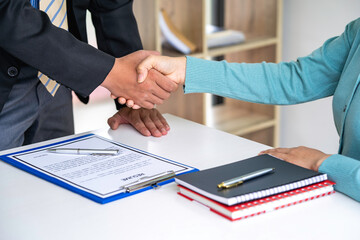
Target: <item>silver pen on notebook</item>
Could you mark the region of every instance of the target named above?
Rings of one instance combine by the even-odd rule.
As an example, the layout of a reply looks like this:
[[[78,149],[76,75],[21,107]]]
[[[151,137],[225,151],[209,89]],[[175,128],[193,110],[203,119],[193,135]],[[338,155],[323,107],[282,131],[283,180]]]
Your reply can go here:
[[[241,184],[245,181],[258,177],[262,176],[266,174],[274,172],[275,168],[263,168],[265,169],[258,170],[244,175],[227,180],[217,185],[217,187],[222,189],[225,188],[231,188],[237,186]]]
[[[111,149],[90,149],[72,148],[54,148],[46,150],[53,153],[71,154],[88,155],[114,155],[118,154],[119,150]]]

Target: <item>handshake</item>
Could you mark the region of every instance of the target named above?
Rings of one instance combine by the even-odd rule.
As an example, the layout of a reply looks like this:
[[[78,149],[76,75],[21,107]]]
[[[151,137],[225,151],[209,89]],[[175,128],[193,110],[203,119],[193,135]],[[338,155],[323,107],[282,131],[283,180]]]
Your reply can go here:
[[[174,58],[170,57],[160,56],[158,52],[141,50],[115,60],[113,67],[101,85],[109,90],[113,99],[118,98],[119,103],[124,104],[133,109],[142,108],[152,109],[157,104],[161,104],[170,97],[171,93],[175,91],[179,85],[183,85],[185,80],[186,62],[186,57],[180,57]]]

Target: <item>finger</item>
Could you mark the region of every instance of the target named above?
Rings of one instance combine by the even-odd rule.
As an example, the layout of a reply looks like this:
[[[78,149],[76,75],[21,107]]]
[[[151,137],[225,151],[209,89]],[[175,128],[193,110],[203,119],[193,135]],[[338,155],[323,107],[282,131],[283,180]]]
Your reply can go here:
[[[152,64],[148,58],[147,58],[144,60],[137,66],[136,71],[138,75],[137,79],[138,83],[140,83],[144,82],[147,77],[148,71],[149,70],[152,68]]]
[[[288,154],[290,153],[292,148],[275,148],[266,150],[260,152],[260,154],[271,154],[271,155],[276,152],[280,153],[284,153]]]
[[[170,127],[167,121],[166,120],[159,111],[155,109],[157,116],[162,123],[165,127],[166,131],[169,131],[170,129]]]
[[[118,97],[114,96],[116,95],[110,94],[110,96],[112,99],[116,99]]]
[[[135,110],[142,108],[139,106],[140,105],[134,104],[132,108]]]
[[[154,108],[155,103],[156,104],[162,104],[164,100],[170,97],[170,93],[167,92],[160,88],[155,82],[151,81],[146,81],[146,83],[140,87],[142,89],[139,89],[137,94],[133,94],[133,96],[134,97],[128,98],[133,100],[135,104],[145,108],[150,109]]]
[[[272,155],[276,153],[276,150],[274,149],[269,149],[267,150],[262,151],[257,155],[262,155],[267,154]]]
[[[136,71],[138,74],[138,83],[140,83],[144,82],[147,77],[148,73],[149,70],[155,67],[156,61],[156,57],[154,56],[149,56],[146,58],[137,66]]]
[[[162,104],[163,102],[163,100],[153,94],[150,89],[150,91],[147,93],[143,93],[139,94],[139,96],[134,97],[133,96],[134,100],[127,100],[127,102],[126,102],[128,107],[131,108],[136,105],[137,105],[138,108],[153,109],[156,104]],[[134,105],[131,105],[132,104]]]
[[[154,101],[158,101],[153,103],[157,104],[162,104],[164,100],[168,99],[171,95],[170,92],[165,91],[160,87],[156,85],[152,87],[151,92],[151,93],[153,96]]]
[[[140,107],[148,109],[153,109],[155,105],[154,103],[147,101],[143,101],[141,105],[139,104]]]
[[[153,91],[151,89],[149,93],[144,95],[145,96],[136,100],[133,102],[141,107],[149,109],[153,109],[155,106],[156,105],[161,105],[164,101],[165,100],[160,98],[151,92]]]
[[[290,152],[292,148],[274,148],[273,150],[280,153],[290,153]]]
[[[158,128],[157,127],[155,123],[150,117],[148,114],[147,116],[145,116],[143,120],[146,127],[151,133],[152,136],[158,137],[162,136],[162,134]]]
[[[150,70],[148,76],[147,84],[149,85],[149,88],[153,95],[163,100],[167,99],[170,97],[170,93],[171,89],[173,91],[177,88],[177,84],[174,83],[166,77],[161,74],[155,70]]]
[[[116,130],[119,126],[121,124],[121,120],[119,115],[117,113],[115,114],[107,120],[107,122],[109,126],[112,130]]]
[[[281,159],[285,161],[289,161],[289,156],[288,154],[274,151],[270,152],[269,155],[270,155],[277,158]]]
[[[126,102],[127,101],[126,98],[122,97],[119,97],[118,99],[118,103],[121,103],[119,104],[124,105]]]
[[[150,70],[148,76],[152,76],[147,78],[149,79],[137,87],[136,91],[140,91],[136,94],[131,94],[134,96],[128,99],[131,99],[135,101],[133,102],[142,107],[151,109],[147,106],[143,104],[145,104],[145,102],[149,102],[153,104],[162,104],[164,100],[169,98],[170,96],[170,92],[166,91],[157,84],[155,80],[157,78],[164,78],[166,79],[163,81],[167,81],[167,78],[163,76],[158,72],[154,70]],[[170,86],[174,86],[169,88],[172,89],[176,88],[176,83],[175,85],[170,82]]]
[[[163,75],[159,72],[153,69],[152,68],[149,72],[149,77],[152,77],[155,81],[159,87],[160,87],[164,90],[168,92],[174,92],[178,88],[178,84],[177,84],[168,78]]]
[[[268,150],[264,150],[258,153],[258,155],[268,154],[271,149],[266,149]]]
[[[143,121],[137,112],[135,112],[136,114],[132,116],[129,120],[129,123],[139,132],[143,135],[146,136],[151,136],[151,132],[147,129]]]
[[[167,133],[166,127],[165,126],[161,120],[160,119],[156,111],[154,109],[151,115],[151,118],[154,123],[156,127],[161,133],[162,135],[166,135]]]
[[[134,105],[134,101],[132,100],[127,100],[126,103],[127,107],[132,108]]]

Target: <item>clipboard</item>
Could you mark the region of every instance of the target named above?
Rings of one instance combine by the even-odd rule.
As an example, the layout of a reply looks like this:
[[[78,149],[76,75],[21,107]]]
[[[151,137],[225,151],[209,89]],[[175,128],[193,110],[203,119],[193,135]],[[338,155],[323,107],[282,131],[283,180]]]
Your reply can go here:
[[[0,156],[1,160],[11,165],[36,176],[80,195],[101,204],[107,203],[143,192],[152,189],[156,189],[163,185],[174,181],[174,177],[186,173],[198,171],[197,169],[145,151],[120,143],[101,137],[95,134],[85,134],[80,136],[34,148],[30,148],[22,151],[10,153]],[[87,141],[96,141],[116,147],[118,147],[124,151],[131,153],[144,158],[145,160],[152,161],[161,167],[165,168],[170,167],[174,169],[164,171],[160,170],[152,174],[134,174],[127,178],[123,178],[117,183],[114,182],[117,178],[116,174],[110,174],[110,170],[127,173],[123,170],[130,167],[119,166],[121,167],[108,170],[97,174],[106,176],[100,180],[106,183],[106,178],[113,181],[108,184],[114,187],[108,189],[109,193],[104,190],[105,194],[99,191],[88,186],[72,180],[54,172],[49,170],[50,163],[45,167],[34,164],[41,160],[41,158],[50,160],[49,156],[56,158],[62,158],[67,155],[58,154],[56,155],[49,155],[55,153],[47,152],[47,150],[52,148],[87,143]],[[84,161],[92,161],[95,165],[102,161],[107,164],[107,158],[111,163],[123,161],[122,156],[108,157],[110,156],[98,157],[99,161],[94,157],[68,156],[71,161],[72,164]],[[98,184],[96,180],[88,180],[94,185]],[[56,159],[51,159],[52,163],[56,164]],[[121,184],[120,182],[126,180],[126,184]],[[70,160],[63,160],[66,162]]]

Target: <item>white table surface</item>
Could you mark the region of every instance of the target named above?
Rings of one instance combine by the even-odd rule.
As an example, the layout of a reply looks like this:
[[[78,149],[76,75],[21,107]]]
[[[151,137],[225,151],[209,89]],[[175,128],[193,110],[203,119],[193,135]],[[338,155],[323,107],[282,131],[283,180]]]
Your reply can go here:
[[[63,188],[48,182],[0,161],[0,240],[33,240],[108,239],[238,239],[359,239],[360,204],[340,193],[243,220],[232,222],[210,211],[205,207],[182,197],[177,194],[177,187],[175,183],[168,184],[157,190],[148,191],[103,205],[99,204]],[[94,131],[98,134],[135,147],[200,169],[204,169],[251,157],[267,147],[263,145],[167,114],[165,116],[171,127],[169,135],[159,138],[142,136],[129,126],[122,126],[116,131],[106,129]],[[1,155],[10,151],[2,151]]]

